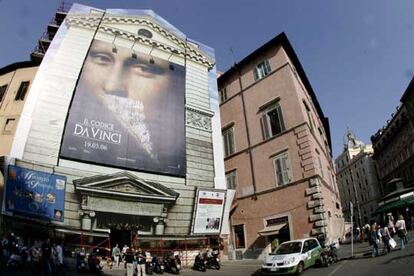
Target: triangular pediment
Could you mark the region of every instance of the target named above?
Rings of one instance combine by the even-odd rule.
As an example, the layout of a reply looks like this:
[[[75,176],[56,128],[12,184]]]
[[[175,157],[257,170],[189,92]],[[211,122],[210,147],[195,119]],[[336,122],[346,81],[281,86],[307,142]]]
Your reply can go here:
[[[84,194],[98,194],[116,197],[139,198],[151,200],[163,200],[174,201],[178,198],[179,194],[173,190],[159,183],[147,181],[141,179],[133,174],[126,171],[107,175],[100,175],[78,179],[73,181],[76,190]]]

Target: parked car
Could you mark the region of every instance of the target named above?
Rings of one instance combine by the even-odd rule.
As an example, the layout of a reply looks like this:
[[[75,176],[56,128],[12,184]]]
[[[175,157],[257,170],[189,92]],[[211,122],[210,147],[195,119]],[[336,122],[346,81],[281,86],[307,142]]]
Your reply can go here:
[[[261,270],[263,274],[291,274],[295,273],[300,274],[306,269],[320,262],[321,260],[321,254],[323,249],[316,238],[308,238],[306,239],[294,240],[282,243],[271,253],[266,258]]]

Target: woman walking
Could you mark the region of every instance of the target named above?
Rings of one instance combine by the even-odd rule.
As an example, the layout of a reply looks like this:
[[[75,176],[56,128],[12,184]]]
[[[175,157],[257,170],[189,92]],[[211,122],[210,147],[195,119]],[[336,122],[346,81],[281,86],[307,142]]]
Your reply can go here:
[[[397,222],[395,223],[395,227],[397,230],[398,237],[400,238],[401,249],[402,251],[405,247],[407,239],[406,238],[407,232],[406,225],[404,219],[402,215],[399,215]]]
[[[370,238],[370,244],[373,246],[372,251],[372,257],[377,257],[378,255],[378,242],[379,244],[378,236],[377,227],[376,223],[373,223],[371,227]]]

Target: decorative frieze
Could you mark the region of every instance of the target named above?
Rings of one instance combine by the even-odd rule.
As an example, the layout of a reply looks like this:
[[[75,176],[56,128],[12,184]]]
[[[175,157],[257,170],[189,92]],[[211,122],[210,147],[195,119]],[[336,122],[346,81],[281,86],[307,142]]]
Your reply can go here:
[[[186,124],[189,126],[199,129],[203,130],[210,131],[212,130],[211,121],[211,116],[213,115],[194,109],[190,108],[186,108]]]

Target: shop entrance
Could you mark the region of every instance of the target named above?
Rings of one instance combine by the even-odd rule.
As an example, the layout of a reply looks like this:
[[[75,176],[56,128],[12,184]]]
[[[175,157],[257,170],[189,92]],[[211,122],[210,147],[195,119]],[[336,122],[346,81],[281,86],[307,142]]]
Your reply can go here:
[[[122,251],[122,249],[126,244],[129,248],[131,245],[131,230],[123,230],[111,229],[110,237],[111,245],[113,248],[117,243],[118,245],[118,246]]]

